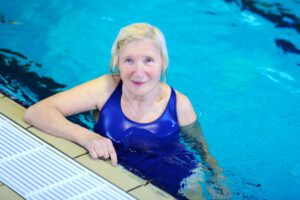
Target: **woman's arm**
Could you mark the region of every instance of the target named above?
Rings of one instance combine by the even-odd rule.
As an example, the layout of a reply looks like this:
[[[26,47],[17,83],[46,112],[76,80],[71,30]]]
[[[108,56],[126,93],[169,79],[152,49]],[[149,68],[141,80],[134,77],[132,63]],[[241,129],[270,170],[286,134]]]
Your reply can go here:
[[[181,93],[177,92],[177,112],[179,124],[181,128],[181,133],[183,136],[186,142],[201,155],[203,159],[207,164],[209,169],[216,175],[220,175],[222,171],[222,169],[214,158],[210,153],[208,149],[208,146],[205,140],[200,124],[197,120],[197,117],[192,105],[189,99]]]
[[[208,149],[208,146],[205,140],[200,124],[197,119],[194,109],[188,98],[178,92],[177,97],[177,112],[179,124],[181,128],[180,129],[182,135],[185,142],[198,152],[205,162],[209,170],[211,171],[212,175],[209,180],[211,184],[207,186],[208,190],[213,197],[213,199],[231,199],[231,193],[225,186],[223,182],[224,178],[222,174],[222,168],[218,164],[216,160],[210,153]]]
[[[72,141],[86,148],[89,152],[92,158],[104,158],[106,159],[110,157],[113,165],[117,164],[117,157],[111,141],[104,137],[69,121],[65,117],[82,112],[96,109],[101,109],[104,104],[116,86],[117,84],[110,75],[106,75],[99,78],[83,84],[66,91],[56,94],[35,104],[27,109],[24,115],[24,121],[47,133]]]
[[[202,131],[200,124],[198,120],[196,120],[196,121],[188,125],[180,127],[180,130],[185,142],[191,146],[191,148],[196,150],[201,155],[203,159],[207,164],[208,169],[215,175],[220,176],[222,172],[222,169],[218,164],[216,160],[210,153],[208,149],[208,146],[204,137]]]

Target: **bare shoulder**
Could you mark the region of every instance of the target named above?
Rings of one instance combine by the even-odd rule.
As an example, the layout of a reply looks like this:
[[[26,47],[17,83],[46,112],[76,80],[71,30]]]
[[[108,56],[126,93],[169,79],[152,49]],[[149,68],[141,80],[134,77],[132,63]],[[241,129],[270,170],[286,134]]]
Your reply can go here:
[[[100,97],[98,96],[104,97],[110,95],[115,88],[116,88],[119,81],[118,82],[118,77],[110,75],[104,75],[100,77],[87,82],[77,86],[71,89],[64,92],[65,93],[69,93],[74,95],[85,96],[91,98],[91,99],[96,98],[96,99]]]
[[[118,76],[111,75],[107,74],[88,82],[78,86],[73,89],[77,90],[87,98],[89,98],[98,109],[101,109],[107,100],[111,95],[116,88],[120,80],[120,77]]]
[[[197,117],[191,102],[188,97],[178,91],[176,91],[177,103],[176,107],[177,109],[177,114],[180,127],[181,126],[182,126],[188,125],[194,122],[197,118]]]
[[[93,94],[97,95],[100,93],[102,94],[100,95],[105,95],[107,92],[108,96],[117,86],[119,82],[120,78],[117,76],[106,74],[108,75],[104,75],[98,78],[86,83],[88,87],[95,90],[95,93]]]
[[[101,108],[107,100],[111,94],[117,86],[118,82],[118,78],[111,75],[103,75],[103,76],[76,86],[70,89],[56,94],[43,100],[32,106],[34,108],[52,107],[60,111],[64,116],[68,116],[74,114]]]
[[[120,81],[120,77],[119,76],[111,75],[104,75],[95,80],[96,81],[95,86],[94,88],[98,91],[94,93],[96,94],[95,98],[99,100],[97,100],[97,106],[100,111],[102,107],[107,100],[111,95],[116,88]]]

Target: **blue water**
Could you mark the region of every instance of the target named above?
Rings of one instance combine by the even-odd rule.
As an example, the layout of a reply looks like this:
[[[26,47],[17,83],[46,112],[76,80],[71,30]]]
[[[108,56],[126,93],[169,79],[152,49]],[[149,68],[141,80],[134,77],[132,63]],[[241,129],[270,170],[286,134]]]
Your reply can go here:
[[[111,45],[121,27],[134,22],[147,22],[158,26],[166,36],[170,58],[170,65],[167,82],[178,90],[189,96],[198,115],[211,152],[223,167],[230,188],[234,195],[233,199],[297,199],[300,195],[300,149],[298,144],[300,140],[300,27],[300,2],[296,0],[284,1],[242,1],[205,0],[145,1],[132,0],[126,1],[75,1],[68,0],[60,1],[40,1],[2,0],[0,4],[0,54],[5,61],[0,66],[0,90],[25,105],[29,105],[56,92],[67,89],[108,72]],[[84,122],[89,123],[87,118],[81,117]],[[9,63],[15,59],[17,64]]]

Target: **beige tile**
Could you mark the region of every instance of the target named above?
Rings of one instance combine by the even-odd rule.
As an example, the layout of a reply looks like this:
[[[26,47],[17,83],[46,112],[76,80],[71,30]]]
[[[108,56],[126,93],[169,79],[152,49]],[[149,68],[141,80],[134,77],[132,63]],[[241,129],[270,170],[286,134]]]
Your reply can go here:
[[[7,200],[20,200],[25,199],[23,198],[15,192],[6,186],[5,185],[1,185],[3,186],[0,186],[0,199]]]
[[[55,148],[61,151],[70,157],[74,158],[83,154],[87,153],[87,151],[83,148],[80,146],[74,143],[64,139],[58,137],[52,136],[48,134],[38,130],[35,128],[29,128],[28,130],[36,136],[43,140]]]
[[[151,184],[147,184],[146,186],[139,187],[129,192],[129,194],[130,194],[140,200],[171,200],[175,199],[174,197],[156,187]]]
[[[126,169],[120,165],[117,165],[116,169],[117,169],[121,172],[125,174],[129,177],[135,180],[143,185],[145,185],[147,182],[147,180],[145,180],[134,174]],[[108,163],[111,161],[106,161],[106,163]]]
[[[151,184],[147,184],[146,186],[139,187],[129,192],[131,195],[141,200],[156,200],[154,199],[161,200],[167,200],[176,199],[164,191],[158,188]]]
[[[120,167],[114,167],[107,162],[106,162],[102,160],[93,160],[88,156],[90,155],[86,155],[76,158],[77,161],[94,172],[122,189],[126,191],[134,188],[138,186],[143,185],[147,182],[141,179],[135,178],[134,179],[134,175],[129,176],[128,174],[129,172],[124,173],[124,169]]]
[[[22,121],[25,110],[26,109],[22,106],[18,104],[10,99],[6,97],[4,98],[0,98],[0,112],[7,116],[11,119],[16,122],[20,125],[26,128],[30,126],[30,125]]]

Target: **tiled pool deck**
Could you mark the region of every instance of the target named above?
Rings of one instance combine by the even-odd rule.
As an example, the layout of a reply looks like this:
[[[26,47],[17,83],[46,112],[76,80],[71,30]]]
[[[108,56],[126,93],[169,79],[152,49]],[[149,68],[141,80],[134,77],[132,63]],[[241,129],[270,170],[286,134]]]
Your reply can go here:
[[[83,166],[97,174],[98,176],[102,177],[123,190],[138,199],[145,199],[153,200],[157,199],[161,200],[168,199],[175,199],[165,192],[156,187],[147,181],[140,178],[118,165],[117,167],[112,167],[108,161],[98,160],[92,160],[85,149],[78,145],[69,141],[49,135],[38,130],[34,128],[28,124],[22,121],[23,113],[24,115],[25,108],[15,102],[7,97],[0,93],[0,112],[11,119],[12,119],[18,124],[27,130],[36,137],[40,138],[42,140],[82,165]],[[0,199],[24,199],[20,195],[15,192],[12,188],[10,188],[4,184],[0,181]]]

